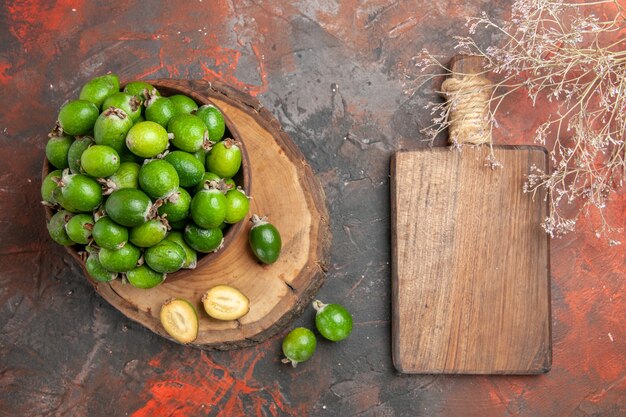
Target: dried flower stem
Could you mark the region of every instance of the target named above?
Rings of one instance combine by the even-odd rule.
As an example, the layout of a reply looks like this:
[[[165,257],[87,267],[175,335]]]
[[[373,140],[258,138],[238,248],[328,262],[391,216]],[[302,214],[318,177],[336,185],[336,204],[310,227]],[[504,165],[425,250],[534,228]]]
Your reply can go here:
[[[487,117],[492,129],[497,126],[496,115],[502,103],[513,93],[521,91],[528,95],[534,106],[539,98],[558,101],[561,110],[549,117],[535,132],[535,143],[546,144],[548,139],[554,140],[554,146],[550,154],[553,165],[552,172],[543,172],[535,167],[529,174],[523,191],[535,194],[541,188],[546,190],[552,206],[551,214],[542,225],[551,236],[561,236],[573,230],[581,214],[588,215],[593,209],[600,214],[601,224],[597,230],[598,237],[606,237],[611,244],[620,244],[611,236],[623,234],[623,230],[612,227],[605,217],[606,204],[613,194],[623,187],[626,177],[626,41],[626,12],[616,0],[579,1],[553,0],[518,0],[513,4],[511,19],[500,24],[485,14],[467,20],[470,35],[456,38],[459,52],[480,56],[486,61],[483,75],[492,74],[500,79],[494,85]],[[409,74],[410,82],[406,93],[414,93],[425,84],[450,72],[437,57],[425,50],[412,61],[420,74]],[[444,103],[429,103],[434,123],[421,131],[432,140],[449,126],[449,107]],[[501,46],[481,47],[474,38],[477,31],[497,31],[504,40]],[[599,10],[612,11],[613,19],[602,20],[593,13]],[[576,214],[568,214],[567,206],[576,206]]]

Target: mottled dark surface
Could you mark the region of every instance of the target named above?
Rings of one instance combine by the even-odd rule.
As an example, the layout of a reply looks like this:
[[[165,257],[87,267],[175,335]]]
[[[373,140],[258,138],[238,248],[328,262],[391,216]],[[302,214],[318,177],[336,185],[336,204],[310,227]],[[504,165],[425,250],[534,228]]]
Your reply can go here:
[[[447,58],[454,54],[452,36],[465,33],[464,18],[487,8],[492,15],[505,17],[510,1],[471,1],[411,2],[373,1],[221,2],[205,1],[97,2],[60,0],[51,2],[3,1],[0,9],[0,416],[125,416],[249,415],[486,416],[616,416],[626,414],[626,346],[624,284],[626,265],[624,246],[611,248],[593,235],[593,219],[579,222],[579,232],[551,244],[554,366],[549,374],[535,377],[404,376],[393,371],[390,353],[390,324],[388,162],[392,151],[420,144],[418,130],[428,123],[428,89],[415,96],[404,95],[404,69],[412,56],[425,47]],[[303,152],[324,186],[331,215],[333,238],[331,266],[320,299],[344,303],[355,317],[354,334],[340,345],[322,341],[314,358],[295,369],[280,364],[280,335],[256,347],[238,351],[209,353],[177,346],[131,322],[96,295],[68,254],[48,238],[39,197],[39,175],[46,137],[62,101],[76,96],[85,80],[111,70],[126,80],[163,77],[221,80],[256,96],[279,120]],[[540,122],[542,113],[520,97],[505,109],[498,143],[528,143],[531,129]],[[614,223],[625,225],[626,204],[624,194],[615,199],[607,212]],[[312,326],[313,312],[311,308],[292,325]],[[484,45],[498,41],[482,38]]]

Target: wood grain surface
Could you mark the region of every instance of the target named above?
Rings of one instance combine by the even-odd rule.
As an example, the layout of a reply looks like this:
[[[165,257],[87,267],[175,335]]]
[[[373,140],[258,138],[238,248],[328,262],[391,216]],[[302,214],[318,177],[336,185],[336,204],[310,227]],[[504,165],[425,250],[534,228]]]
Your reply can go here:
[[[197,268],[174,280],[169,280],[150,290],[139,289],[118,280],[108,283],[92,282],[98,293],[125,315],[164,337],[171,339],[160,323],[159,314],[162,303],[171,298],[183,298],[193,303],[199,314],[199,336],[191,345],[205,349],[232,349],[259,343],[275,333],[292,320],[309,303],[323,282],[330,241],[328,218],[323,191],[301,154],[271,115],[256,104],[254,99],[227,86],[197,81],[165,80],[152,80],[152,84],[158,88],[181,90],[198,101],[207,96],[221,109],[236,128],[249,156],[248,170],[256,186],[252,194],[250,211],[241,230],[232,234],[229,244],[206,262],[200,262]],[[227,284],[240,290],[250,301],[250,312],[240,319],[233,321],[221,321],[210,318],[203,310],[201,297],[208,289],[221,284]],[[268,217],[281,233],[283,248],[279,261],[271,265],[261,265],[253,255],[248,245],[249,217],[254,213]]]
[[[466,147],[461,151],[440,148],[396,153],[392,163],[392,195],[391,199],[392,231],[393,352],[394,364],[399,371],[409,373],[529,374],[547,372],[551,365],[548,239],[539,224],[546,215],[546,203],[541,194],[532,198],[520,190],[531,164],[545,170],[547,163],[545,150],[533,147],[501,147],[494,149],[496,159],[503,164],[503,168],[493,170],[483,165],[488,147]]]

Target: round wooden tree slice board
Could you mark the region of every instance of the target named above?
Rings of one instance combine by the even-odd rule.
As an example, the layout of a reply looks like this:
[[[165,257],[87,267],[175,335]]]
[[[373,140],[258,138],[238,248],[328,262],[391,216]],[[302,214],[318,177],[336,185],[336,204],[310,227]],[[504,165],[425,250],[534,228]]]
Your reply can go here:
[[[283,328],[310,303],[323,282],[329,257],[330,240],[329,221],[323,190],[302,154],[281,127],[277,120],[252,97],[218,82],[171,80],[151,80],[156,87],[174,88],[199,94],[210,99],[223,111],[237,129],[249,155],[252,195],[250,212],[238,234],[228,246],[208,262],[182,277],[148,290],[139,289],[118,280],[108,283],[92,282],[97,292],[123,314],[163,337],[173,340],[164,330],[159,319],[160,307],[169,298],[185,298],[197,308],[199,319],[199,337],[190,345],[198,348],[224,350],[249,346],[265,340]],[[209,288],[221,284],[227,284],[240,290],[250,301],[250,312],[237,321],[220,321],[210,318],[202,308],[201,297]],[[257,262],[248,245],[249,218],[253,214],[265,215],[280,230],[283,246],[280,258],[273,265],[263,265]]]

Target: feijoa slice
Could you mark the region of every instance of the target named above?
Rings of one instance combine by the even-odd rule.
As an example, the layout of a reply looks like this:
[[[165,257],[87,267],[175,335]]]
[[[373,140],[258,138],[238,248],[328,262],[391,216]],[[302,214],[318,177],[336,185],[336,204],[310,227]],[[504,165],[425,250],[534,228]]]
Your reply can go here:
[[[177,191],[167,199],[165,203],[158,208],[158,212],[160,216],[165,216],[170,224],[184,220],[188,217],[191,201],[192,199],[189,193],[183,188],[179,187]]]
[[[92,102],[84,100],[75,100],[67,103],[61,107],[58,117],[59,124],[65,133],[73,136],[84,135],[92,130],[100,112],[97,106]]]
[[[80,162],[82,154],[88,147],[94,144],[94,139],[88,136],[81,136],[77,137],[71,145],[68,152],[68,162],[69,168],[71,173],[76,174],[81,173],[81,167]]]
[[[107,270],[111,272],[126,272],[135,268],[141,256],[141,251],[135,246],[127,242],[124,246],[116,250],[112,250],[104,248],[101,248],[99,254],[99,260],[102,266]]]
[[[177,150],[166,155],[164,159],[172,165],[178,174],[180,186],[183,187],[191,187],[197,185],[202,180],[204,172],[204,165],[191,154],[186,152]]]
[[[206,166],[207,171],[213,172],[223,178],[230,178],[236,174],[239,170],[242,162],[241,150],[234,139],[227,139],[214,145],[211,150],[207,155]]]
[[[109,217],[105,216],[98,219],[95,223],[92,231],[92,235],[96,244],[100,247],[112,250],[116,250],[121,248],[127,243],[129,235],[127,228],[116,223]]]
[[[281,251],[282,243],[280,234],[275,226],[268,222],[266,217],[262,217],[262,218],[254,214],[250,221],[253,223],[249,233],[249,243],[254,254],[260,261],[266,264],[271,264],[277,261]]]
[[[138,226],[133,227],[130,231],[129,238],[130,242],[139,247],[148,248],[155,245],[164,239],[167,233],[167,226],[162,220],[157,218],[158,219],[152,219]]]
[[[133,120],[129,117],[125,111],[117,108],[112,107],[104,110],[97,119],[94,126],[94,138],[97,145],[105,145],[115,149],[117,153],[122,153],[126,151],[126,135],[133,126]]]
[[[249,302],[248,298],[235,288],[227,285],[218,285],[207,291],[202,298],[203,305],[205,310],[209,316],[218,320],[237,320],[249,312]]]
[[[223,235],[222,230],[218,228],[206,229],[201,228],[194,224],[190,224],[185,227],[184,236],[185,240],[189,245],[191,247],[198,252],[205,253],[214,252],[218,250],[222,247],[223,239]]]
[[[156,159],[147,162],[141,167],[138,178],[140,187],[146,194],[155,199],[161,199],[171,196],[179,187],[179,178],[175,168],[168,162],[164,160]]]
[[[220,110],[212,104],[208,104],[200,107],[195,114],[198,117],[204,122],[208,129],[209,135],[209,140],[213,142],[219,142],[223,138],[225,130],[225,120]]]
[[[176,114],[189,114],[194,111],[198,109],[198,106],[194,100],[187,96],[178,94],[180,95],[173,95],[168,98],[172,102]]]
[[[119,91],[119,79],[117,75],[113,74],[109,74],[102,76],[93,78],[82,87],[79,99],[89,101],[95,104],[98,108],[102,108],[103,101],[109,96]]]
[[[71,213],[65,210],[58,210],[51,218],[47,225],[48,231],[53,240],[59,244],[65,246],[72,246],[75,242],[71,240],[66,231],[65,226],[67,223],[73,216]]]
[[[165,302],[160,311],[160,320],[166,332],[174,339],[180,343],[184,344],[193,342],[197,338],[199,326],[198,316],[196,310],[189,301],[181,299],[173,299]]]
[[[185,262],[181,268],[188,269],[195,269],[197,262],[197,252],[194,250],[185,242],[183,233],[179,231],[170,231],[165,238],[165,240],[168,240],[178,244],[185,252]]]
[[[132,286],[143,289],[149,289],[154,287],[162,283],[165,279],[166,275],[162,273],[157,272],[145,265],[143,265],[126,272],[126,277]]]
[[[92,232],[94,225],[94,219],[92,214],[77,214],[68,221],[65,226],[66,232],[70,239],[76,243],[86,245],[92,236]]]
[[[55,168],[60,169],[68,168],[68,153],[74,139],[69,136],[51,136],[47,143],[45,150],[46,156],[48,160]]]
[[[165,240],[145,250],[144,257],[146,264],[156,271],[163,273],[170,273],[175,272],[182,268],[185,263],[186,256],[182,247],[174,242],[167,240]]]
[[[100,263],[97,251],[91,250],[88,248],[89,255],[85,263],[85,267],[89,275],[95,280],[99,282],[109,282],[115,279],[119,274],[105,270]]]
[[[135,96],[131,94],[123,92],[117,92],[111,95],[104,100],[102,107],[105,110],[113,108],[122,110],[126,113],[133,123],[137,121],[141,116],[141,101]]]
[[[150,199],[145,193],[140,190],[132,188],[124,188],[115,191],[110,195],[106,201],[105,206],[106,213],[110,216],[113,221],[123,226],[132,227],[142,224],[148,220],[152,207],[152,203]]]

